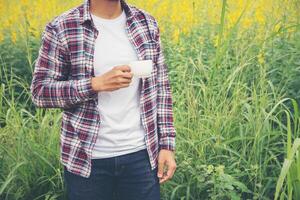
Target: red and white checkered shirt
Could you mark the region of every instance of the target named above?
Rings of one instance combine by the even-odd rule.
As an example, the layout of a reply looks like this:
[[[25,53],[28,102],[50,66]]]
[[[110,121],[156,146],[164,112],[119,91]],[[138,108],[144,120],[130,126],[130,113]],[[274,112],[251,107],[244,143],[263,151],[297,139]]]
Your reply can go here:
[[[46,25],[42,35],[42,42],[38,57],[36,61],[32,82],[30,88],[32,100],[37,107],[50,108],[63,108],[61,127],[60,145],[61,155],[60,159],[62,164],[66,166],[67,170],[75,174],[85,177],[89,177],[91,170],[91,156],[101,124],[100,112],[97,108],[98,100],[98,93],[91,88],[91,79],[94,75],[93,62],[95,39],[101,36],[95,27],[89,11],[90,5],[89,0],[85,0],[83,4],[70,10],[56,17]],[[159,29],[156,19],[148,13],[131,5],[127,4],[124,0],[121,0],[121,4],[126,14],[126,29],[129,38],[135,49],[140,60],[148,59],[152,59],[154,64],[154,69],[150,77],[142,78],[142,86],[140,98],[141,112],[141,120],[146,132],[145,139],[152,169],[158,166],[157,160],[159,149],[175,150],[175,130],[173,122],[173,115],[171,90],[167,72],[167,67],[162,49]]]

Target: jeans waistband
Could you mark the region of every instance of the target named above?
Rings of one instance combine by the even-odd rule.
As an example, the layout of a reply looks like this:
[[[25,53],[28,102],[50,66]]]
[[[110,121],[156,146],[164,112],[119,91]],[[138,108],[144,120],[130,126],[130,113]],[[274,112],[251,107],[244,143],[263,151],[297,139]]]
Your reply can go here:
[[[122,155],[106,158],[100,158],[92,159],[92,163],[108,162],[116,159],[122,162],[124,162],[128,161],[128,162],[137,160],[141,158],[145,158],[145,156],[148,160],[148,154],[147,149],[144,149],[134,152]]]

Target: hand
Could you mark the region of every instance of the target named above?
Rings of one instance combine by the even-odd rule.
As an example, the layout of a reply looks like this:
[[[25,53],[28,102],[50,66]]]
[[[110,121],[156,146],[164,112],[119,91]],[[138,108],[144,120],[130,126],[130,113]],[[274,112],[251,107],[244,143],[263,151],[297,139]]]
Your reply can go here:
[[[158,156],[158,171],[157,176],[158,176],[160,180],[159,183],[163,183],[168,180],[172,178],[177,166],[174,158],[174,154],[173,151],[168,150],[164,149],[161,149]],[[167,168],[167,172],[165,174],[165,167]]]
[[[111,91],[126,87],[128,87],[131,82],[133,75],[131,72],[130,67],[126,65],[122,65],[120,66],[116,66],[114,67],[109,71],[101,75],[96,77],[92,77],[91,81],[92,87],[92,89],[98,92],[101,91]]]

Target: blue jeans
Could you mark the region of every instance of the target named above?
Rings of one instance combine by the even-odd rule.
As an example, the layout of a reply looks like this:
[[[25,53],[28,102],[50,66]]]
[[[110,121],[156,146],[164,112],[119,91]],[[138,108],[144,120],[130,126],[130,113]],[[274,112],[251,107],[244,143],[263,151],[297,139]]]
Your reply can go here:
[[[149,158],[146,149],[124,155],[109,158],[99,159],[92,159],[92,170],[89,178],[82,177],[69,172],[64,166],[64,180],[66,188],[66,192],[69,200],[160,200],[160,187],[159,180],[157,176],[157,167],[151,171],[151,168]]]

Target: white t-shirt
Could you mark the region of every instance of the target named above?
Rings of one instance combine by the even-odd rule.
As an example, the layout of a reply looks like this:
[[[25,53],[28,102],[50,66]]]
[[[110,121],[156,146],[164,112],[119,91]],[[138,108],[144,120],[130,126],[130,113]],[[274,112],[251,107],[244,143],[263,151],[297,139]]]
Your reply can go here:
[[[140,84],[140,78],[133,77],[132,82],[130,86],[112,91],[104,91],[98,93],[98,107],[100,111],[101,125],[96,143],[92,153],[92,159],[112,157],[125,154],[141,150],[146,148],[145,137],[145,130],[142,125],[140,117],[140,106],[139,102],[141,85]],[[92,14],[92,18],[95,25],[99,32],[95,45],[94,62],[94,67],[95,77],[108,71],[114,66],[127,64],[131,61],[138,60],[135,49],[130,42],[125,29],[126,17],[124,10],[123,10],[122,14],[116,18],[112,19],[107,19],[101,18]]]

